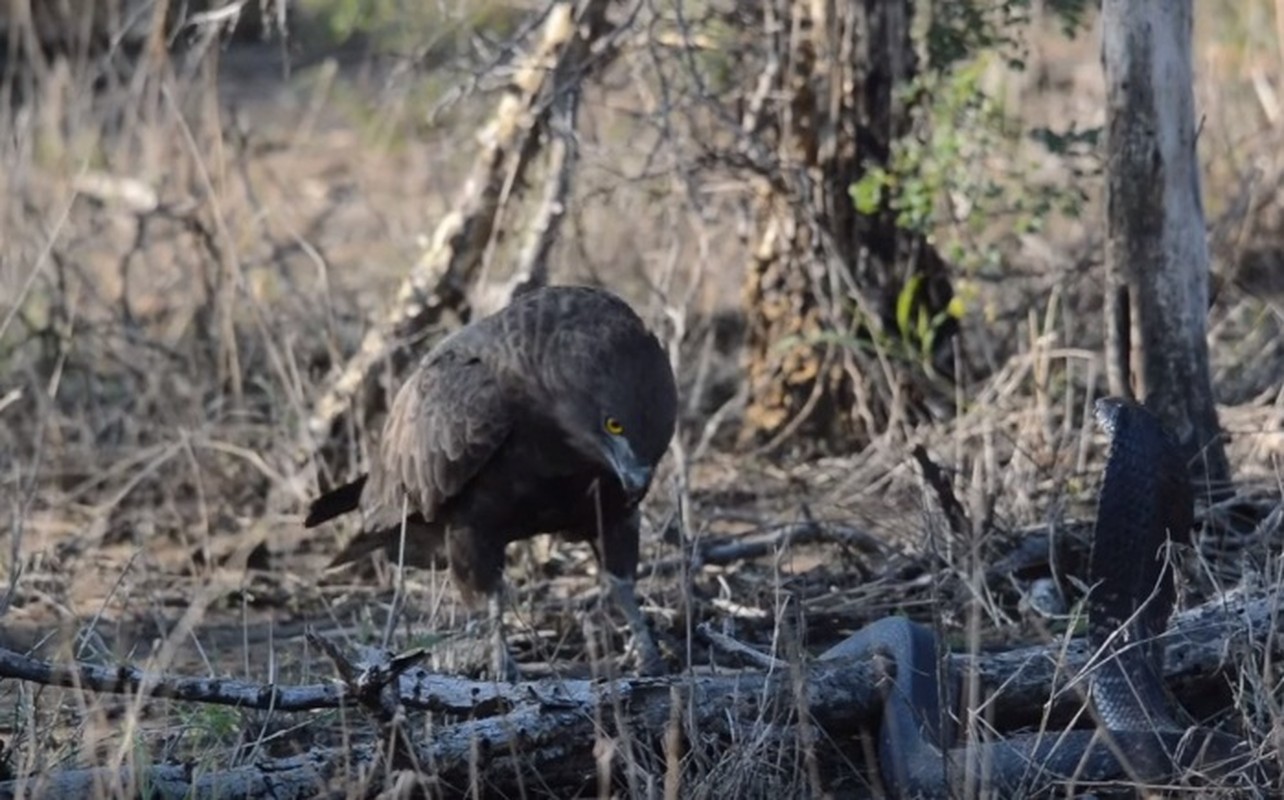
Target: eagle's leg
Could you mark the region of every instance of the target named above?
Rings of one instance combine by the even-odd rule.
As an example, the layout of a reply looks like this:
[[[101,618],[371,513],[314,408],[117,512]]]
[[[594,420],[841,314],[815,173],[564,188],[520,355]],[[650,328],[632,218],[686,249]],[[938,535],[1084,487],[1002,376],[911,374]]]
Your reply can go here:
[[[487,610],[491,641],[491,680],[516,683],[521,677],[517,664],[508,647],[503,624],[503,611],[505,588],[501,582],[501,586],[487,593]]]
[[[667,672],[665,663],[637,602],[634,579],[625,578],[606,572],[605,577],[616,603],[623,613],[632,634],[633,644],[637,652],[639,673],[645,676],[657,676]]]
[[[494,548],[496,537],[485,532],[495,528],[485,521],[479,522],[474,515],[467,522],[448,525],[445,536],[445,551],[454,581],[470,606],[483,595],[486,600],[486,625],[490,651],[490,680],[513,683],[520,679],[520,672],[508,648],[503,623],[503,615],[507,586],[503,576],[503,547]]]

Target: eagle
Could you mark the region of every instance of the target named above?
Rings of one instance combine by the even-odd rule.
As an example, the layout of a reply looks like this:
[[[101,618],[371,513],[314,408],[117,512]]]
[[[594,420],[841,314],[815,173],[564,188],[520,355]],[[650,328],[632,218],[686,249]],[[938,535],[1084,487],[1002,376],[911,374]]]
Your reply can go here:
[[[639,505],[648,493],[656,467],[674,435],[677,409],[676,381],[665,349],[625,300],[606,290],[584,286],[549,286],[523,293],[495,314],[471,322],[440,341],[420,361],[396,393],[367,472],[313,500],[303,525],[310,528],[350,512],[359,511],[362,528],[330,563],[335,567],[380,550],[407,566],[448,569],[464,600],[473,606],[485,597],[492,640],[491,668],[495,679],[513,681],[521,675],[507,647],[502,624],[506,545],[544,532],[590,543],[610,593],[627,620],[643,674],[661,674],[665,665],[637,603],[634,585],[639,558]]]

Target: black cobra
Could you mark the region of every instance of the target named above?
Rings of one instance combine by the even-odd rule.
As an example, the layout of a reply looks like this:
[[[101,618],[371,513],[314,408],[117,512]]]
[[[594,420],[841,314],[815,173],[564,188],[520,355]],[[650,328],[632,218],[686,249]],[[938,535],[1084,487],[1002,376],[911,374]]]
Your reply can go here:
[[[1241,738],[1182,722],[1183,715],[1162,681],[1162,648],[1156,637],[1165,631],[1174,601],[1173,575],[1167,551],[1171,536],[1188,535],[1193,520],[1193,496],[1183,461],[1171,435],[1152,413],[1135,403],[1109,398],[1096,402],[1097,421],[1112,437],[1093,538],[1087,632],[1095,655],[1089,697],[1099,725],[1098,729],[1021,734],[968,747],[957,745],[955,724],[948,713],[960,683],[957,673],[938,680],[941,661],[937,639],[930,629],[899,616],[879,620],[823,654],[822,658],[882,655],[894,659],[896,672],[885,694],[878,744],[881,779],[891,795],[900,798],[962,797],[969,788],[983,790],[984,796],[1023,797],[1062,789],[1069,783],[1160,782],[1194,767],[1208,773],[1244,768],[1252,754]]]

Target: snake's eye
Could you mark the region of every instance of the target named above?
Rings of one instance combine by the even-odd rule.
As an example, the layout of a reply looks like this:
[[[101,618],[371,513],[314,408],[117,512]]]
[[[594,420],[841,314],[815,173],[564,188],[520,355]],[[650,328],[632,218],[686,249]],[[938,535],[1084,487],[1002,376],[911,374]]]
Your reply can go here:
[[[624,425],[616,418],[608,416],[604,422],[604,428],[609,434],[618,436],[624,433]]]

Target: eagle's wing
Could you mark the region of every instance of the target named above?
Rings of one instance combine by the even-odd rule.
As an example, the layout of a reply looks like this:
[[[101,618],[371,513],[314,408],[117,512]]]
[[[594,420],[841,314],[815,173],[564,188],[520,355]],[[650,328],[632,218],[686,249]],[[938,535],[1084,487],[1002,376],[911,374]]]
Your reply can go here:
[[[379,505],[396,505],[391,511],[399,517],[402,496],[409,500],[410,511],[418,511],[426,521],[433,521],[442,507],[465,488],[503,444],[514,424],[509,397],[492,367],[482,359],[451,349],[431,354],[396,394],[381,436],[374,498]]]

